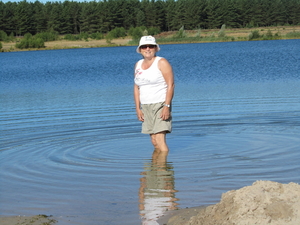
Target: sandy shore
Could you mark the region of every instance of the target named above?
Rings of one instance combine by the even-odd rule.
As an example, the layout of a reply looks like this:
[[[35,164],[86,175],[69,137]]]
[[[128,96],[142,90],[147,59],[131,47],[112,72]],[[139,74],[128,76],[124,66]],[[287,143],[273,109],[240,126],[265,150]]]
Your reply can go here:
[[[56,224],[57,221],[50,216],[42,215],[37,215],[35,216],[18,216],[4,217],[0,217],[0,224],[3,225],[51,225]]]
[[[238,190],[233,190],[223,194],[220,202],[212,206],[179,210],[170,213],[158,221],[160,225],[244,225],[251,225],[255,224],[262,225],[300,225],[300,185],[295,183],[283,184],[270,181],[257,181],[251,186],[244,187]]]
[[[64,39],[49,42],[45,42],[45,48],[37,49],[18,49],[15,47],[16,43],[14,42],[2,42],[3,48],[1,48],[5,51],[21,51],[42,50],[61,49],[84,48],[104,47],[115,46],[124,46],[129,45],[129,41],[133,39],[129,37],[114,39],[108,44],[105,39],[99,40],[93,40],[91,39],[87,41],[83,40],[74,41],[62,40]],[[271,31],[273,35],[278,34],[284,38],[287,33],[294,32],[300,32],[300,26],[276,26],[274,27],[270,27],[248,28],[239,28],[225,29],[226,36],[233,38],[237,41],[245,41],[251,32],[251,31],[258,30],[261,35],[265,34],[269,31]],[[209,37],[213,35],[215,36],[219,33],[219,29],[201,29],[201,37]],[[170,31],[168,32],[163,32],[156,36],[158,38],[165,37],[172,37],[178,31]],[[196,29],[191,31],[186,31],[187,36],[195,36],[198,31]]]
[[[132,38],[118,38],[120,39],[116,39],[112,40],[110,44],[107,43],[105,39],[99,40],[87,40],[89,41],[81,40],[77,41],[61,40],[45,42],[45,48],[37,49],[18,49],[15,47],[16,43],[14,42],[2,42],[3,48],[3,50],[8,51],[24,51],[41,50],[45,50],[66,49],[87,48],[103,47],[116,46],[126,46],[131,39]]]

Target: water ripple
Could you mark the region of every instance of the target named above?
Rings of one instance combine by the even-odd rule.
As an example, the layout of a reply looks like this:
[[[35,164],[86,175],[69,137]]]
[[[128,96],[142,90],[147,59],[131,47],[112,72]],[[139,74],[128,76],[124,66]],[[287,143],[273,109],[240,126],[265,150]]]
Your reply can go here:
[[[165,54],[174,67],[176,82],[176,92],[173,103],[173,133],[167,136],[170,152],[165,168],[153,164],[152,156],[153,148],[147,135],[140,134],[140,122],[136,119],[132,93],[132,70],[133,55],[122,53],[123,60],[108,58],[119,54],[120,48],[103,49],[29,52],[23,57],[16,57],[26,53],[9,53],[3,59],[4,72],[0,74],[1,83],[0,114],[1,131],[0,142],[0,172],[1,215],[21,215],[44,214],[56,216],[62,225],[137,224],[141,222],[140,217],[150,212],[140,209],[153,200],[149,196],[159,196],[156,206],[158,210],[166,210],[165,206],[182,208],[217,203],[224,192],[251,184],[257,180],[271,180],[284,183],[293,182],[300,183],[299,145],[300,121],[299,101],[300,91],[299,70],[295,63],[288,60],[288,55],[276,54],[272,49],[280,47],[281,51],[296,53],[295,43],[300,41],[291,40],[282,42],[249,42],[237,43],[209,44],[166,46],[161,49],[173,48]],[[269,56],[261,55],[258,50],[265,54],[272,52],[272,58],[280,62],[269,70],[266,66],[273,62],[267,60]],[[38,63],[22,65],[22,59],[34,61],[38,58]],[[252,55],[259,56],[262,60],[256,69],[257,58]],[[164,189],[152,184],[161,184],[172,190]],[[133,46],[121,50],[134,52]],[[106,70],[108,60],[114,63]],[[105,60],[99,60],[102,51]],[[12,63],[15,58],[20,64]],[[204,46],[212,51],[204,51]]]

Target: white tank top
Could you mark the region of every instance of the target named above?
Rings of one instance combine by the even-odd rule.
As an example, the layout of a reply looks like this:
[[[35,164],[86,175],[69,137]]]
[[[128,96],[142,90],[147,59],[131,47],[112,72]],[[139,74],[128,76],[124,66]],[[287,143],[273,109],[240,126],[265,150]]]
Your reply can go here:
[[[141,67],[142,63],[144,59],[139,60],[136,67],[135,72],[135,76],[134,80],[135,84],[139,86],[140,96],[140,100],[141,104],[151,104],[155,103],[164,102],[166,97],[167,87],[167,85],[163,76],[161,72],[158,67],[158,61],[162,58],[160,57],[156,57],[154,61],[150,67],[144,71]]]

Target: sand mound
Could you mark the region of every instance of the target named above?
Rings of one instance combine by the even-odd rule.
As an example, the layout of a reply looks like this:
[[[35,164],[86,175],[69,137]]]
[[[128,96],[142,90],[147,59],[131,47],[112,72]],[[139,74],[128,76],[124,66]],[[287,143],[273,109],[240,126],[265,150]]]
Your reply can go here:
[[[185,222],[180,221],[180,225],[252,225],[256,224],[263,225],[300,225],[300,185],[295,183],[283,184],[270,181],[257,181],[250,186],[228,192],[223,194],[220,203],[207,207],[196,215]],[[176,218],[172,218],[173,222],[171,224],[176,225]]]

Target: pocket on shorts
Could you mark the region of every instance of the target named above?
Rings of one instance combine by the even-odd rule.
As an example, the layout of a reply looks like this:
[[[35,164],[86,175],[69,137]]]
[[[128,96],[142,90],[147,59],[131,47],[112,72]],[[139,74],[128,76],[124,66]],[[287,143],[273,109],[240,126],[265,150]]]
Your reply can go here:
[[[155,112],[156,115],[159,111],[161,111],[164,106],[164,102],[160,103],[156,103],[153,107],[153,111]]]

